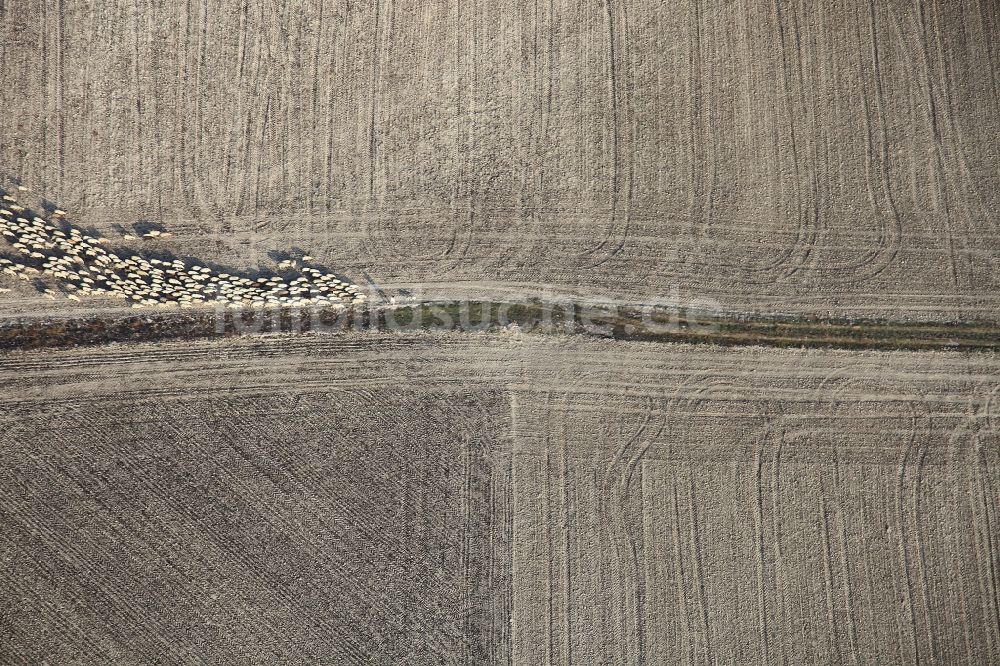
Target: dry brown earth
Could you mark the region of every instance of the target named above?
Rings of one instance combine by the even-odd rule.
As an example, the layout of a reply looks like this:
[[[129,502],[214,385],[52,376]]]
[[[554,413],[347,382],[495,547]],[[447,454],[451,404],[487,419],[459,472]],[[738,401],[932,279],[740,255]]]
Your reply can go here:
[[[162,224],[176,235],[153,245],[239,269],[273,264],[267,253],[297,246],[359,280],[364,272],[385,288],[416,288],[435,298],[487,293],[499,301],[547,290],[633,301],[709,298],[729,311],[936,319],[998,319],[1000,183],[999,13],[996,3],[980,0],[789,2],[618,1],[346,2],[324,0],[276,5],[255,0],[159,3],[6,0],[0,6],[0,166],[102,232],[142,220]],[[4,315],[60,314],[69,305],[28,298],[1,302]]]
[[[3,353],[0,364],[0,662],[16,664],[276,663],[661,664],[1000,664],[1000,358],[992,353],[801,350],[519,336],[508,331],[483,334],[352,333],[165,342]],[[0,177],[17,179],[80,223],[114,239],[137,224],[159,224],[173,236],[119,245],[173,253],[230,272],[275,268],[277,253],[298,249],[353,279],[437,299],[572,295],[621,303],[694,302],[732,314],[1000,323],[1000,6],[990,0],[673,0],[309,0],[305,2],[0,0]],[[1,284],[0,321],[115,316],[117,303],[44,299],[29,283]]]
[[[994,355],[719,348],[538,337],[369,333],[173,343],[6,354],[0,368],[5,391],[0,495],[0,627],[6,663],[194,663],[242,660],[337,663],[998,663],[1000,432],[997,421],[1000,363]]]

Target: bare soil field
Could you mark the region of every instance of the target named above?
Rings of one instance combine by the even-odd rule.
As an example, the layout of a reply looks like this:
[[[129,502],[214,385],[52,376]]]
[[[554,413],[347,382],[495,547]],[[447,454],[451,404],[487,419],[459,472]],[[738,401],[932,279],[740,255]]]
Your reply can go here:
[[[993,354],[788,350],[589,341],[565,337],[356,333],[131,345],[4,354],[0,367],[4,391],[0,480],[0,652],[5,663],[198,663],[276,661],[292,663],[960,663],[997,664],[1000,653],[998,397],[1000,362]]]
[[[915,3],[846,1],[822,6],[787,2],[526,2],[310,2],[277,6],[262,2],[144,3],[7,0],[0,4],[0,168],[103,234],[140,222],[161,224],[175,236],[145,245],[243,270],[274,265],[269,253],[299,247],[358,280],[366,274],[384,289],[418,290],[429,298],[457,298],[472,294],[506,300],[544,290],[642,303],[669,297],[711,299],[724,311],[927,320],[998,319],[1000,183],[997,4],[975,0],[929,0]],[[0,315],[57,316],[89,307],[25,294],[0,300]]]
[[[284,387],[263,354],[260,365],[225,389],[230,378],[212,371],[207,357],[188,365],[171,350],[161,360],[175,371],[208,379],[212,388],[202,392],[195,382],[164,380],[136,391],[125,386],[136,367],[123,357],[122,373],[96,379],[95,391],[76,392],[68,375],[57,381],[69,391],[53,390],[40,366],[29,372],[47,399],[34,404],[26,384],[4,395],[28,399],[6,417],[0,460],[0,550],[4,563],[0,586],[0,661],[6,664],[50,663],[137,664],[166,663],[499,663],[506,648],[503,599],[509,596],[509,568],[498,565],[492,545],[504,532],[505,515],[493,490],[490,464],[499,451],[509,450],[509,402],[506,392],[439,386],[432,392],[423,388],[328,381],[321,372],[298,374]],[[68,361],[78,371],[99,364],[98,376],[118,364],[108,356]],[[291,350],[278,348],[271,361],[287,371]],[[160,367],[148,348],[139,364]],[[6,371],[32,359],[23,357],[3,364]]]
[[[169,288],[178,310],[131,308],[109,298],[46,298],[35,279],[0,281],[0,662],[13,664],[967,664],[1000,665],[1000,8],[989,0],[672,0],[148,1],[0,0],[0,188],[29,187],[30,204],[85,230],[94,263],[115,253],[184,264],[171,274],[189,279],[249,281],[308,254],[319,277],[361,284],[381,325],[319,331],[316,320],[233,334]],[[409,332],[385,325],[385,318],[470,300],[519,310],[511,324]],[[550,303],[612,304],[608,335],[572,335],[578,311],[541,336],[527,332]],[[686,325],[655,336],[636,313],[651,305],[675,307]],[[34,233],[8,209],[3,229]],[[295,281],[274,286],[298,299]],[[222,322],[240,329],[233,308]]]

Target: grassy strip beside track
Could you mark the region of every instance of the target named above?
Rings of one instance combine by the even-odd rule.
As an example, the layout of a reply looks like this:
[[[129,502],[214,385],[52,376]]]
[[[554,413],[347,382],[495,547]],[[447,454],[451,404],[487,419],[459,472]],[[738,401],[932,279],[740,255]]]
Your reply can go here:
[[[120,315],[50,321],[26,321],[0,324],[0,349],[60,348],[94,344],[239,336],[268,333],[336,333],[352,330],[402,331],[435,330],[486,332],[516,329],[527,335],[575,335],[622,340],[764,346],[891,350],[927,350],[934,349],[988,351],[1000,350],[1000,325],[983,322],[944,323],[930,322],[851,321],[815,318],[720,316],[628,306],[593,307],[564,303],[555,305],[534,301],[516,302],[434,302],[391,307],[329,308],[298,312],[288,309],[251,310],[196,308],[176,312],[124,313]]]

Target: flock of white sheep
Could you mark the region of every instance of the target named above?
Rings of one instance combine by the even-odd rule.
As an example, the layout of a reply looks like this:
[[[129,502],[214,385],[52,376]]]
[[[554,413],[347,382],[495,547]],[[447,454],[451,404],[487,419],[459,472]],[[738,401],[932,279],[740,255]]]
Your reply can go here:
[[[3,194],[0,203],[0,232],[18,254],[0,258],[0,271],[29,281],[47,278],[44,293],[52,299],[61,294],[70,299],[101,296],[124,299],[134,307],[163,306],[189,307],[208,303],[241,306],[275,306],[342,305],[362,303],[366,299],[360,288],[319,269],[288,260],[278,265],[285,274],[254,278],[220,272],[198,265],[189,265],[182,260],[149,258],[134,254],[123,256],[107,248],[110,240],[91,235],[66,223],[64,211],[56,210],[46,219],[23,206],[11,194]]]

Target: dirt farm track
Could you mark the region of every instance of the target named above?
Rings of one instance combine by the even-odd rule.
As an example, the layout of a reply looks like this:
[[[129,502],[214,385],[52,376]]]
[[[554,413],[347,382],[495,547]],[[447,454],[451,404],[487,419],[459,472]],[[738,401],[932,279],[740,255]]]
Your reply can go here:
[[[138,282],[170,262],[178,302],[147,307],[37,275],[0,278],[0,664],[1000,664],[1000,4],[992,0],[188,0],[0,0],[0,187],[36,209],[52,250],[64,236],[96,258],[114,255]],[[316,322],[230,336],[207,320],[208,304],[184,290],[232,279],[229,324],[251,283],[298,299],[302,266],[336,311],[341,296],[381,317],[375,326],[320,331]],[[486,327],[393,329],[385,317],[476,301],[517,313]],[[573,329],[588,303],[617,308],[603,337]],[[639,315],[647,305],[676,310],[685,325],[653,336]],[[551,330],[530,330],[556,303],[578,308]],[[7,233],[0,257],[33,256]],[[31,230],[10,208],[0,226]]]

